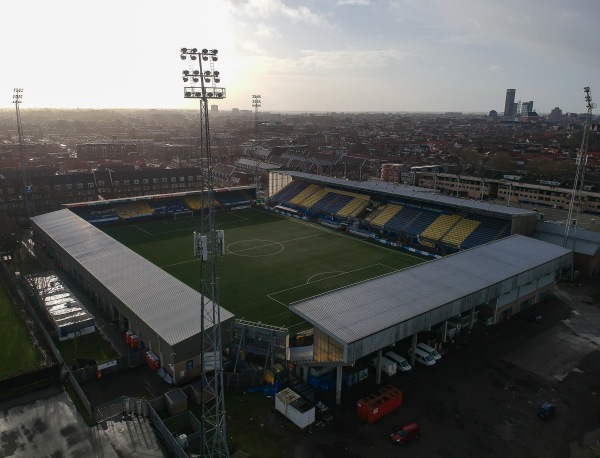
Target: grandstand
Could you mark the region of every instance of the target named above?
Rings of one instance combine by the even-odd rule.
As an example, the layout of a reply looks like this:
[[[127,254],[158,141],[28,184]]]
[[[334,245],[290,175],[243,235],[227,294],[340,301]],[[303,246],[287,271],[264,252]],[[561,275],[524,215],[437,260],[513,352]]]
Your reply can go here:
[[[451,245],[457,246],[461,246],[466,238],[481,224],[479,221],[469,220],[471,219],[462,218],[444,235],[442,239],[444,243]]]
[[[105,200],[85,203],[65,204],[63,205],[88,222],[95,224],[113,223],[120,221],[130,221],[190,214],[202,210],[201,197],[200,191],[190,191],[192,192],[177,193],[164,195],[142,196],[133,198]],[[249,206],[254,202],[256,190],[252,187],[240,187],[220,190],[214,195],[213,204],[215,208],[228,208]]]
[[[361,227],[393,242],[434,254],[447,254],[495,241],[512,234],[531,235],[535,228],[536,212],[440,195],[426,189],[408,186],[393,186],[379,182],[356,182],[295,172],[274,171],[270,173],[270,205],[290,208],[309,218],[324,219],[342,224],[350,220]]]

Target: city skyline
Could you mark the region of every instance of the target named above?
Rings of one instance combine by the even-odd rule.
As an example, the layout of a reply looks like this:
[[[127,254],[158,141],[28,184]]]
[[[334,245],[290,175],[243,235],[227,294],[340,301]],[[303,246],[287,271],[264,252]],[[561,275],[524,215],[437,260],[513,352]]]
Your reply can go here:
[[[26,0],[4,6],[8,20],[0,31],[0,38],[5,43],[3,71],[0,75],[0,108],[11,108],[13,88],[24,88],[23,108],[195,108],[198,102],[184,100],[181,72],[190,65],[179,58],[180,47],[218,48],[220,58],[214,66],[222,75],[220,86],[227,88],[227,99],[215,101],[220,110],[243,109],[252,111],[252,94],[262,94],[261,111],[286,112],[446,112],[503,112],[507,87],[516,89],[515,102],[534,100],[536,112],[547,113],[557,106],[565,112],[586,112],[582,87],[589,86],[594,94],[600,66],[596,48],[600,33],[595,25],[600,17],[600,4],[592,0],[574,3],[563,0],[498,2],[469,0],[410,2],[402,0],[379,1],[371,0],[293,1],[271,0],[217,1],[194,7],[177,0],[166,5],[157,1],[103,2],[101,8],[69,0],[61,0],[50,4],[37,0]]]

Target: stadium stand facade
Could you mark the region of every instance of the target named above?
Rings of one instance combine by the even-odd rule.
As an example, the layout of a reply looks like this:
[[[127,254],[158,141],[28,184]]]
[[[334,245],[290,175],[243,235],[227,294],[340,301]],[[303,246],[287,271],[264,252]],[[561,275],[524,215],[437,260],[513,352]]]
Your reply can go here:
[[[140,347],[151,350],[159,357],[162,367],[170,373],[174,383],[182,384],[200,376],[200,348],[201,332],[198,311],[201,300],[200,293],[178,280],[112,238],[68,209],[64,209],[31,218],[36,250],[42,250],[39,254],[48,256],[77,282],[119,326],[125,339],[127,333],[135,335]],[[223,345],[227,345],[234,314],[221,307],[220,312],[223,337]],[[205,299],[206,306],[210,307],[211,300]]]
[[[441,326],[443,340],[447,339],[445,334],[449,320],[466,315],[472,327],[476,315],[487,316],[494,323],[504,320],[536,303],[550,293],[557,278],[572,262],[571,250],[519,235],[515,235],[468,250],[305,300],[289,305],[292,310],[315,327],[314,342],[309,351],[305,349],[303,356],[306,361],[295,361],[307,372],[311,366],[333,366],[337,368],[337,401],[341,400],[342,366],[355,364],[360,359],[386,348],[406,338],[412,338],[413,356],[418,332]]]
[[[309,218],[322,219],[341,224],[352,225],[394,242],[438,255],[445,255],[491,242],[513,234],[530,235],[535,229],[537,214],[532,211],[439,195],[430,190],[415,187],[390,185],[382,182],[357,182],[290,171],[272,171],[269,176],[269,202],[272,207],[281,206],[292,209]]]
[[[173,217],[179,215],[193,214],[202,210],[202,193],[198,191],[161,195],[143,196],[124,199],[115,199],[62,205],[85,220],[95,225],[122,221],[133,221],[141,219]],[[214,193],[213,205],[217,208],[236,208],[250,206],[256,197],[256,190],[252,187],[239,187],[220,190]],[[203,205],[207,207],[207,201]]]

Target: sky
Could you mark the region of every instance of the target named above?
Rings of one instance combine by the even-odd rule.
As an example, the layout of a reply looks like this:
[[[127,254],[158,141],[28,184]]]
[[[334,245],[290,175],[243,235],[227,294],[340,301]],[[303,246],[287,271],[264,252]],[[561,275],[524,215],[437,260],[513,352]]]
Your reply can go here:
[[[220,74],[227,98],[213,102],[222,110],[252,110],[252,95],[261,95],[260,111],[283,112],[487,112],[493,109],[503,113],[506,88],[516,88],[516,101],[534,101],[534,109],[543,115],[558,106],[565,112],[586,112],[583,87],[587,85],[600,101],[600,0],[187,0],[105,0],[98,2],[75,0],[22,0],[1,2],[0,10],[3,20],[0,29],[0,109],[13,107],[13,88],[23,88],[22,108],[198,108],[198,101],[183,99],[182,70],[198,68],[180,58],[181,47],[218,49],[219,60],[213,66]]]

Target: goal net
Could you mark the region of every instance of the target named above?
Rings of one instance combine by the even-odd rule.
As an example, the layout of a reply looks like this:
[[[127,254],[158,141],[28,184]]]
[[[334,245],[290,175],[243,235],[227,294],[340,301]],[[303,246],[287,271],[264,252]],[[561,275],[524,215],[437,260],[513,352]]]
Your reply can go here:
[[[173,213],[173,219],[175,220],[183,218],[192,218],[193,216],[193,211],[189,210],[190,211],[184,211]]]

